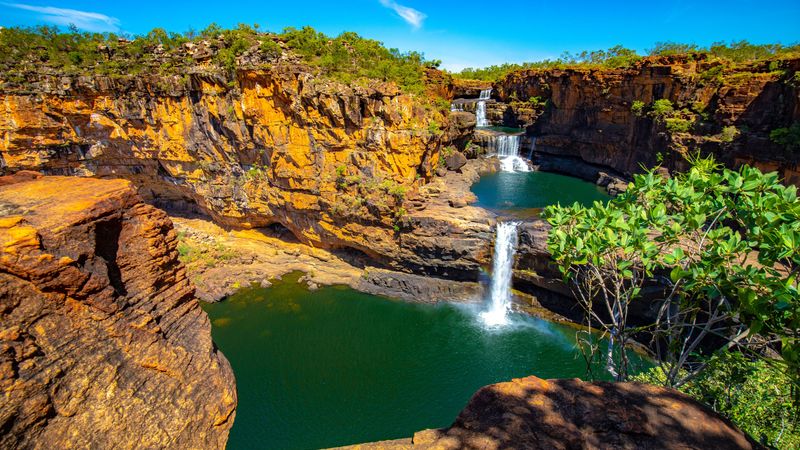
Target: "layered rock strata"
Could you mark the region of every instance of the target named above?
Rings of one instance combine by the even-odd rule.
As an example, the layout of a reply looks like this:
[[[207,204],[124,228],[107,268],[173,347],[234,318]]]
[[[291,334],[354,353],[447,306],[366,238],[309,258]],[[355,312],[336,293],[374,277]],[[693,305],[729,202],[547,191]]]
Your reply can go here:
[[[653,167],[661,162],[671,169],[686,168],[685,154],[698,150],[717,155],[720,161],[732,166],[743,163],[755,164],[765,170],[778,170],[788,183],[800,184],[799,155],[770,139],[770,131],[800,122],[800,90],[797,79],[800,60],[766,62],[747,65],[727,65],[686,56],[667,58],[648,58],[630,67],[617,69],[582,68],[515,71],[494,85],[493,97],[517,112],[503,122],[510,126],[528,125],[528,134],[537,137],[536,149],[540,154],[572,158],[574,165],[585,162],[628,175],[639,172],[642,166]],[[650,110],[656,100],[668,100],[673,107],[674,125],[690,124],[689,128],[671,127],[667,116],[659,117]],[[529,98],[536,103],[547,102],[542,114],[531,116]],[[569,173],[569,164],[561,164],[556,170]],[[496,122],[500,119],[496,114],[492,117]]]
[[[280,224],[305,243],[322,248],[353,248],[392,268],[431,274],[447,272],[455,277],[474,278],[488,251],[484,243],[468,230],[461,229],[461,218],[434,216],[408,204],[419,198],[417,190],[436,170],[442,145],[465,137],[470,123],[448,123],[446,116],[417,97],[402,95],[393,85],[349,86],[316,77],[297,64],[262,70],[240,70],[232,81],[198,73],[182,78],[148,78],[143,76],[119,80],[100,77],[42,77],[29,91],[0,93],[0,166],[5,173],[28,169],[51,174],[131,179],[147,202],[171,208],[185,207],[208,214],[220,225],[249,228]]]
[[[163,212],[143,203],[129,182],[68,177],[36,177],[20,174],[15,179],[1,178],[0,186],[0,349],[0,385],[4,394],[0,407],[0,448],[224,448],[237,404],[234,376],[228,362],[212,343],[208,318],[199,306],[176,251],[176,234],[169,219]]]

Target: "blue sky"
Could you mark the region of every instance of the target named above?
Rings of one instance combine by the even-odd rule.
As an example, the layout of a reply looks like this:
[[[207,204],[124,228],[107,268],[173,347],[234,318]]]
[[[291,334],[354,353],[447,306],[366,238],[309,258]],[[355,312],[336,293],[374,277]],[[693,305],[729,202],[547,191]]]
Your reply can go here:
[[[746,39],[756,43],[779,42],[786,44],[800,42],[800,0],[724,1],[618,1],[552,0],[505,2],[499,3],[469,0],[440,2],[412,0],[300,1],[283,0],[277,1],[196,0],[189,2],[163,0],[111,1],[52,1],[22,0],[18,2],[0,0],[0,25],[73,24],[90,31],[112,31],[139,34],[155,27],[162,27],[172,31],[200,30],[213,21],[227,28],[241,22],[262,24],[262,28],[278,31],[287,26],[309,25],[329,34],[351,31],[382,41],[388,46],[424,52],[428,58],[443,60],[443,67],[453,70],[510,62],[521,62],[556,57],[565,51],[597,50],[618,44],[644,51],[659,41],[691,42],[703,45],[713,42]]]

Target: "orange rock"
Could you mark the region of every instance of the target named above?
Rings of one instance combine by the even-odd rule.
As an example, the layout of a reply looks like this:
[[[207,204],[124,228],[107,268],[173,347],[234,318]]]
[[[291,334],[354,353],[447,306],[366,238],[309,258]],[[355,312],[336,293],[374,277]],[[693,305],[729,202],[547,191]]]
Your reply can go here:
[[[0,410],[4,425],[0,448],[224,448],[237,404],[232,369],[212,344],[208,318],[200,308],[177,256],[176,235],[166,214],[142,202],[128,181],[88,179],[69,177],[46,177],[0,186],[0,209],[13,213],[0,221],[0,350],[0,386],[5,394]]]

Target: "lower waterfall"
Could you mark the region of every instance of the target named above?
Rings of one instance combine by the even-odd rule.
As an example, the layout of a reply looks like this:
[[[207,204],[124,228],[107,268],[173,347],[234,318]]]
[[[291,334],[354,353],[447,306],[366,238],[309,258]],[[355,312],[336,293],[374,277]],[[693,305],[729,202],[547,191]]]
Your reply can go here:
[[[489,302],[488,308],[479,315],[486,326],[497,327],[508,323],[507,314],[510,308],[511,300],[511,288],[514,260],[517,246],[519,222],[497,222],[496,232]]]

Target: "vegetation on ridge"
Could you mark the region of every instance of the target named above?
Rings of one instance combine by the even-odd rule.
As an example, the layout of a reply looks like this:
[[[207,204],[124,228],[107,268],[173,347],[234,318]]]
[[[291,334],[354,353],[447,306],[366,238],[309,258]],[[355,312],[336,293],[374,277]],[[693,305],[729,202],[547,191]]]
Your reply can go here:
[[[628,67],[645,58],[635,51],[618,45],[607,50],[585,51],[575,54],[566,52],[558,58],[524,63],[508,63],[480,68],[466,68],[452,75],[459,78],[492,81],[496,81],[515,71],[530,69],[603,68],[613,68]],[[696,59],[717,60],[723,63],[751,63],[759,61],[795,58],[800,56],[800,43],[784,46],[780,44],[752,44],[745,40],[731,43],[717,42],[705,49],[693,44],[682,44],[667,42],[658,43],[648,51],[648,56],[679,56],[684,55],[688,58]]]
[[[225,29],[213,24],[199,32],[176,33],[157,28],[144,35],[131,37],[108,33],[84,33],[73,27],[65,31],[55,27],[20,28],[16,27],[0,29],[0,75],[8,81],[23,83],[26,73],[40,73],[43,67],[60,74],[75,75],[98,74],[112,76],[121,76],[154,73],[164,75],[183,75],[190,68],[198,65],[230,71],[239,67],[250,68],[273,64],[280,58],[284,51],[296,55],[325,76],[348,83],[370,79],[393,82],[406,92],[417,93],[423,91],[424,67],[437,67],[441,62],[427,60],[418,52],[401,52],[394,48],[388,49],[379,41],[364,38],[352,32],[345,32],[336,37],[330,37],[309,27],[300,29],[288,28],[279,34],[260,31],[260,27],[241,24],[236,29]]]

